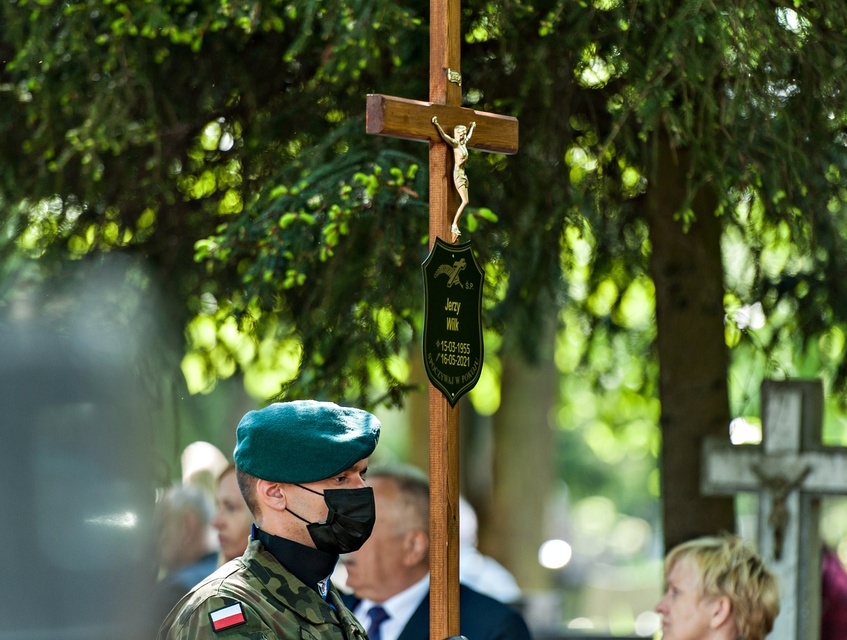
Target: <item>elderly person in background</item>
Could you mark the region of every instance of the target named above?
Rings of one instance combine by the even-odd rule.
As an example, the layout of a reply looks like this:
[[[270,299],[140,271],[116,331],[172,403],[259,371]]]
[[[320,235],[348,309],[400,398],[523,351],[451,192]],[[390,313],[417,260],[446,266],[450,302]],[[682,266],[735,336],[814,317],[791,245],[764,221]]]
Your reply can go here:
[[[374,492],[378,516],[371,538],[359,551],[343,556],[347,572],[347,585],[355,594],[343,597],[361,622],[367,625],[369,640],[428,640],[430,636],[430,588],[429,481],[423,473],[413,467],[398,467],[375,469],[368,479]],[[508,605],[476,591],[465,585],[459,585],[459,620],[461,633],[471,640],[531,640],[530,632],[521,615]]]
[[[156,508],[158,538],[156,551],[158,567],[162,577],[156,586],[153,595],[154,613],[151,617],[155,625],[153,632],[175,604],[198,583],[215,571],[218,563],[218,551],[210,524],[213,509],[210,497],[202,487],[192,485],[177,486],[167,489]]]
[[[663,640],[763,640],[772,629],[779,610],[779,597],[776,580],[759,555],[745,542],[736,536],[727,535],[719,537],[706,537],[695,539],[677,546],[668,553],[665,565],[666,590],[655,610],[663,616]]]

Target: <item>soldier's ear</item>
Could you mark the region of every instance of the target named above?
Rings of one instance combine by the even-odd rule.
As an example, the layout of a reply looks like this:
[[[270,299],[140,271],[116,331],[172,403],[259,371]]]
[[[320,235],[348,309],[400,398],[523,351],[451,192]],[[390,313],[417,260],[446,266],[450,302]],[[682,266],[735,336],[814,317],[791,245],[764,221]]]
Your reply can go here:
[[[261,507],[269,506],[272,509],[281,511],[286,509],[287,502],[284,487],[281,483],[258,479],[256,486],[256,490],[257,498]]]

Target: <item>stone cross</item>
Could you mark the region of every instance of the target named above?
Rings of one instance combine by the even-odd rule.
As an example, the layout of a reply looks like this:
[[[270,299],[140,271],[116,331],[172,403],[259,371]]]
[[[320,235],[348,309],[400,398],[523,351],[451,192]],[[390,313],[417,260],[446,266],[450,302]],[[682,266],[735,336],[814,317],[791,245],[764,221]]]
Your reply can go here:
[[[434,122],[451,131],[457,126],[475,124],[472,137],[467,144],[468,148],[511,155],[518,151],[518,121],[514,118],[462,108],[462,78],[460,70],[461,23],[460,0],[430,0],[430,61],[429,102],[375,94],[367,97],[367,133],[429,142],[429,244],[432,249],[437,236],[455,243],[457,235],[451,230],[458,207],[458,196],[452,177],[453,150],[444,140]],[[430,458],[430,566],[431,572],[430,639],[439,640],[459,634],[458,558],[458,512],[459,500],[458,407],[451,407],[443,394],[430,384],[429,391]]]
[[[762,445],[733,445],[726,438],[709,438],[703,443],[701,489],[705,495],[732,495],[743,492],[756,492],[759,496],[757,535],[759,551],[778,578],[782,606],[769,640],[813,640],[819,638],[820,620],[821,544],[818,533],[820,499],[822,495],[847,495],[847,448],[822,446],[823,388],[818,380],[795,380],[791,381],[764,381],[761,390],[762,416]]]

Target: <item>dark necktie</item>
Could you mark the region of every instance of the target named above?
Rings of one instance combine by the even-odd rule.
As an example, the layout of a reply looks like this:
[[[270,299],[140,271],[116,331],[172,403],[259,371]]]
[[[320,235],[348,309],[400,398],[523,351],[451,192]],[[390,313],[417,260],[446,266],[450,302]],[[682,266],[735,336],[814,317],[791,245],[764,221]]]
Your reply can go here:
[[[367,631],[369,640],[382,640],[380,627],[384,621],[390,617],[386,610],[380,606],[375,606],[370,608],[367,615],[370,621]]]

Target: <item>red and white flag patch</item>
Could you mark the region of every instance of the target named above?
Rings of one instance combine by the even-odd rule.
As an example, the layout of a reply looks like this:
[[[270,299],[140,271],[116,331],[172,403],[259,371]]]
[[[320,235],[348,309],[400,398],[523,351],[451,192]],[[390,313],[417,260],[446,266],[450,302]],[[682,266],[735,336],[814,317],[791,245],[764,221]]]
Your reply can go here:
[[[236,603],[214,611],[209,614],[213,631],[218,632],[228,629],[246,622],[246,618],[243,611],[241,604],[236,602]]]

